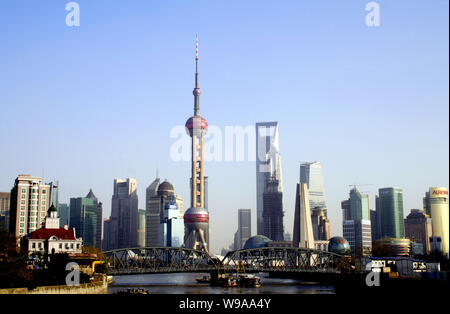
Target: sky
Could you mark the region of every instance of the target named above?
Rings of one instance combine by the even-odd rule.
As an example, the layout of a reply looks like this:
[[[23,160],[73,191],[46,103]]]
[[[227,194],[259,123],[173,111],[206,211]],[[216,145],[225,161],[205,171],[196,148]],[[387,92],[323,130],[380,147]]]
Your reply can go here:
[[[321,161],[323,168],[325,193],[332,235],[342,235],[342,213],[340,202],[348,197],[350,185],[361,184],[360,190],[369,193],[372,209],[378,188],[397,186],[404,189],[404,216],[413,208],[422,208],[422,198],[430,186],[449,186],[449,2],[444,0],[378,0],[380,25],[369,27],[366,23],[368,1],[258,0],[132,0],[79,0],[80,26],[67,26],[66,0],[17,0],[0,2],[0,191],[10,191],[18,174],[29,174],[60,182],[59,200],[68,203],[71,197],[85,196],[91,187],[103,205],[105,218],[110,216],[114,178],[137,178],[140,209],[145,207],[145,189],[154,179],[158,170],[160,178],[170,181],[184,201],[186,210],[189,205],[190,161],[175,161],[170,151],[178,141],[170,133],[181,128],[193,112],[193,95],[195,63],[195,34],[199,35],[200,113],[207,119],[210,129],[224,132],[227,126],[253,127],[256,122],[277,121],[283,170],[285,230],[292,234],[296,183],[299,179],[299,163],[305,161]],[[205,173],[209,178],[209,202],[212,252],[216,253],[231,244],[237,227],[238,208],[251,208],[253,218],[252,233],[256,235],[256,185],[255,162],[251,159],[227,161],[205,161]]]

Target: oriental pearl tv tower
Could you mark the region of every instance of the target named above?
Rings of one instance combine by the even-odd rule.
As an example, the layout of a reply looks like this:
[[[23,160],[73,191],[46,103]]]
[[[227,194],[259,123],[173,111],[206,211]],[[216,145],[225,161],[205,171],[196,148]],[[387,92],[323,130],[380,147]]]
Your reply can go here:
[[[209,247],[209,214],[207,209],[205,209],[204,178],[204,165],[203,158],[204,136],[206,134],[208,125],[206,120],[200,116],[199,109],[199,97],[201,93],[199,86],[198,63],[198,36],[196,36],[196,62],[195,87],[193,91],[194,99],[194,115],[188,119],[185,125],[187,134],[192,138],[191,189],[191,207],[185,212],[184,217],[185,231],[184,246],[188,248],[208,251]]]

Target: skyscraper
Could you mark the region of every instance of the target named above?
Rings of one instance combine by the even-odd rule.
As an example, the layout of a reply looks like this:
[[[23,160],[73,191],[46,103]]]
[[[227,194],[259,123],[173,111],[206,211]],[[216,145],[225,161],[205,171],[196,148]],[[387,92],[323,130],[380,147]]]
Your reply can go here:
[[[331,236],[330,227],[330,223],[327,217],[326,216],[326,211],[324,208],[316,207],[312,209],[311,217],[312,221],[313,232],[314,236],[314,240],[319,241],[328,241]]]
[[[277,180],[278,184],[277,188],[279,193],[283,194],[283,186],[281,162],[281,157],[279,151],[279,139],[278,122],[260,122],[255,124],[256,130],[256,178],[257,200],[257,208],[256,212],[257,218],[257,233],[262,235],[264,232],[264,223],[263,219],[264,203],[263,195],[267,187],[268,180]]]
[[[296,191],[295,212],[294,219],[293,242],[293,246],[296,247],[314,249],[315,247],[313,231],[312,226],[309,197],[308,194],[308,188],[306,183],[298,183]]]
[[[110,250],[110,220],[109,218],[105,218],[104,220],[103,227],[103,233],[102,246],[102,250],[105,251]]]
[[[127,180],[115,179],[113,187],[114,189],[114,193],[112,198],[112,202],[110,224],[109,249],[117,249],[137,246],[138,213],[138,207],[137,184],[136,180],[132,178],[128,178]]]
[[[146,211],[142,209],[139,209],[138,212],[139,217],[138,222],[138,231],[137,229],[138,235],[138,242],[137,246],[141,247],[145,247],[146,245],[145,236],[146,228],[145,230],[146,218]]]
[[[327,213],[327,209],[326,205],[324,192],[323,179],[322,166],[320,162],[305,162],[300,165],[300,183],[306,183],[308,188],[309,193],[309,197],[310,207],[312,209],[317,207],[325,209],[325,217]]]
[[[371,231],[372,235],[372,242],[379,239],[378,230],[378,219],[376,210],[370,210]]]
[[[60,227],[64,227],[64,225],[69,225],[69,208],[68,204],[64,203],[59,203],[58,209],[58,213],[60,220]]]
[[[72,198],[70,200],[70,215],[69,224],[70,228],[74,228],[78,235],[82,237],[83,241],[83,245],[95,247],[101,249],[102,222],[103,224],[102,215],[102,203],[98,201],[91,188],[86,197]]]
[[[379,225],[380,235],[379,233],[380,238],[388,237],[393,238],[404,238],[405,235],[404,230],[403,205],[403,189],[396,187],[391,187],[387,188],[383,188],[379,189],[379,198],[377,204],[378,206],[376,210],[377,212]]]
[[[284,233],[283,218],[284,214],[283,209],[282,194],[279,190],[279,181],[274,178],[266,181],[266,188],[263,194],[263,235],[267,237],[273,241],[284,241]]]
[[[347,209],[346,218],[343,222],[343,236],[349,243],[352,253],[358,255],[362,254],[363,255],[370,254],[372,250],[372,230],[370,218],[369,197],[367,194],[361,194],[355,186],[354,188],[350,190],[348,202],[341,202],[345,211]]]
[[[176,205],[176,209],[178,210],[177,217],[182,220],[183,214],[183,201],[181,197],[175,194],[174,188],[172,184],[166,180],[159,185],[160,180],[157,177],[147,189],[146,200],[147,200],[146,207],[146,228],[145,237],[146,241],[145,245],[149,247],[164,246],[166,241],[163,239],[164,227],[161,223],[166,218],[166,205],[173,200]],[[174,210],[171,206],[170,211],[171,216]]]
[[[415,209],[411,209],[410,214],[404,219],[405,229],[405,237],[409,239],[413,242],[422,244],[423,248],[422,254],[429,254],[431,250],[429,238],[432,236],[432,224],[431,220],[428,215],[425,214],[423,210]]]
[[[195,87],[193,91],[194,99],[194,115],[188,119],[185,125],[187,133],[192,139],[191,172],[191,206],[185,213],[184,217],[185,229],[185,233],[184,244],[186,248],[201,249],[207,251],[209,250],[209,211],[205,209],[204,170],[203,150],[204,144],[204,136],[207,132],[208,124],[206,120],[200,116],[199,110],[199,99],[201,92],[199,87],[198,58],[198,36],[196,39],[196,62]]]
[[[251,236],[251,210],[249,209],[239,209],[238,212],[238,242],[239,246],[238,249],[242,249],[243,248],[245,243]]]
[[[17,241],[23,236],[36,230],[44,226],[45,219],[47,211],[51,204],[49,204],[50,198],[50,186],[42,183],[42,179],[37,177],[33,177],[29,175],[19,175],[16,179],[13,189],[11,191],[9,228],[10,232],[14,233]]]
[[[442,245],[442,252],[445,256],[449,254],[449,207],[448,188],[444,187],[430,187],[429,192],[429,199],[431,216],[432,224],[432,229],[433,237],[440,237]]]
[[[168,202],[164,205],[164,210],[160,224],[160,228],[161,232],[160,234],[161,238],[160,241],[162,246],[173,247],[180,247],[183,245],[184,237],[184,223],[183,218],[180,218],[178,205],[175,200],[174,195],[170,195]]]

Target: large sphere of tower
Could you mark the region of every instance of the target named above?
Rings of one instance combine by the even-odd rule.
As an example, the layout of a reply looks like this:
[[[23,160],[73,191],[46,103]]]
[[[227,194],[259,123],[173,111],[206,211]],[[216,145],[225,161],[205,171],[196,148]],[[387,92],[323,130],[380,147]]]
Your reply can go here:
[[[200,116],[191,116],[187,121],[185,125],[186,130],[187,134],[191,136],[191,137],[194,135],[198,137],[199,136],[203,136],[206,134],[208,126],[207,120]]]
[[[190,208],[185,212],[184,217],[184,223],[187,228],[192,230],[193,229],[199,230],[200,229],[206,229],[208,228],[209,220],[209,214],[207,210],[203,208],[196,207],[194,208]]]

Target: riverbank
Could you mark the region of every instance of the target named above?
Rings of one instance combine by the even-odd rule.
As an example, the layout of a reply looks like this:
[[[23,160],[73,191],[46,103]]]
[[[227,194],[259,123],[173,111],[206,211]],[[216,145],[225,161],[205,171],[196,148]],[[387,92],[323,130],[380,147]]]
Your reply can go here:
[[[37,287],[33,289],[23,288],[18,288],[0,289],[0,294],[107,294],[108,290],[108,279],[105,275],[101,280],[76,286],[59,285],[55,286],[43,286]]]

